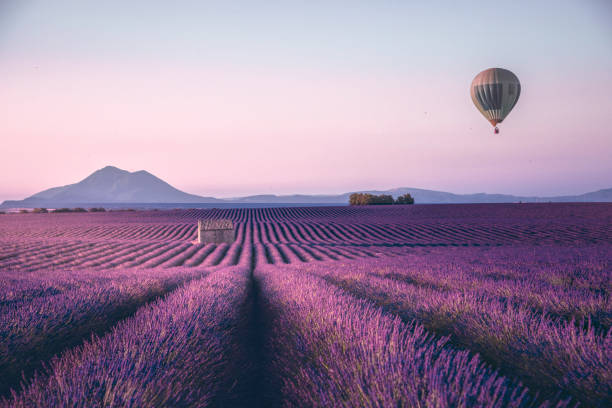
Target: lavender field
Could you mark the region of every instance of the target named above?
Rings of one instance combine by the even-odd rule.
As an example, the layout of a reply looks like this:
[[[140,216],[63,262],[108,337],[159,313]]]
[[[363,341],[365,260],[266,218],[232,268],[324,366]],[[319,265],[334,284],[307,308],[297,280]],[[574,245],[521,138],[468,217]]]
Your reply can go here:
[[[143,407],[171,406],[272,407],[612,407],[612,204],[485,204],[481,205],[442,205],[226,209],[47,214],[0,214],[0,406]],[[194,244],[198,219],[230,218],[237,226],[234,243]]]

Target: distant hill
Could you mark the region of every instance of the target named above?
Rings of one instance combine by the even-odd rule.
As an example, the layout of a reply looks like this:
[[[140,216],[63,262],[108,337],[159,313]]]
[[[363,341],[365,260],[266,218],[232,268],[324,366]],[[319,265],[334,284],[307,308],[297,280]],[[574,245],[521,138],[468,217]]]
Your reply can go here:
[[[494,203],[529,202],[612,202],[612,188],[584,194],[571,196],[546,197],[512,196],[514,195],[480,193],[472,194],[455,194],[446,192],[412,188],[397,188],[388,190],[366,190],[357,192],[375,194],[388,194],[394,197],[408,193],[414,197],[416,203],[424,204],[445,203],[449,204],[472,203]],[[348,203],[351,192],[335,195],[257,195],[235,198],[230,201],[249,203],[313,203],[344,204]]]
[[[86,178],[77,183],[45,190],[20,201],[5,201],[1,206],[6,207],[31,207],[44,206],[51,207],[63,204],[130,203],[205,203],[224,202],[211,197],[203,197],[186,193],[175,188],[159,178],[144,170],[133,172],[129,172],[112,166],[108,166],[96,171]]]
[[[157,203],[206,204],[314,204],[347,205],[351,192],[334,195],[257,195],[227,199],[219,199],[189,194],[173,187],[169,184],[144,170],[133,172],[129,172],[110,165],[93,173],[78,183],[48,189],[33,195],[23,200],[5,201],[0,207],[7,208],[21,208],[44,207],[52,208],[73,206],[103,204]],[[409,192],[418,204],[446,203],[450,204],[469,203],[547,202],[612,202],[612,188],[573,196],[543,197],[531,197],[484,193],[470,194],[456,194],[439,191],[411,188],[398,188],[389,190],[374,190],[358,191],[374,194],[389,194],[395,197]]]

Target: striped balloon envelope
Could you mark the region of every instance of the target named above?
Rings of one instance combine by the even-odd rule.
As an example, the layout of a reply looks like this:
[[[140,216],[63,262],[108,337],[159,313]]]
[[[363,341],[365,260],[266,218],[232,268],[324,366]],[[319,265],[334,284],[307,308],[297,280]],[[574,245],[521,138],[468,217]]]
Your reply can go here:
[[[521,89],[520,83],[516,75],[510,71],[502,68],[490,68],[479,73],[473,80],[471,86],[471,97],[476,107],[483,115],[495,128],[495,133],[498,133],[497,124],[502,122],[516,104],[520,95]]]

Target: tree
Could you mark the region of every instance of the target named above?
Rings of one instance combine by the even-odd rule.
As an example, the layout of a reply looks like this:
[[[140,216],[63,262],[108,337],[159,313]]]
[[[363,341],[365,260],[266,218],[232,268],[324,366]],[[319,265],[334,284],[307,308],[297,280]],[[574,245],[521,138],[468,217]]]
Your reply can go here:
[[[381,205],[390,205],[394,203],[393,197],[390,195],[381,194],[383,195],[376,196],[372,196],[372,200],[371,200],[370,204]]]
[[[377,196],[372,194],[366,193],[352,193],[349,198],[349,204],[354,206],[357,205],[389,205],[394,203],[392,195],[381,195]]]
[[[349,204],[352,205],[367,205],[371,204],[372,201],[374,196],[370,194],[366,193],[354,193],[350,195],[349,200]]]
[[[361,198],[362,194],[358,193],[354,193],[349,196],[349,204],[352,206],[358,205],[362,205],[361,202]]]
[[[395,204],[414,204],[414,198],[408,193],[407,193],[397,197]]]

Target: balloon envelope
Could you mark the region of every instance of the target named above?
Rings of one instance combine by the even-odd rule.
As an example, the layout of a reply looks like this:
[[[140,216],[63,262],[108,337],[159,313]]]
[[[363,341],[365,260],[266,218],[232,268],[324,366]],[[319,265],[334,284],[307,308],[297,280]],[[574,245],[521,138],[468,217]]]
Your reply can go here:
[[[520,95],[521,87],[519,80],[511,71],[501,68],[490,68],[479,73],[473,80],[471,86],[471,96],[473,101],[477,108],[493,126],[501,123],[516,104]]]

